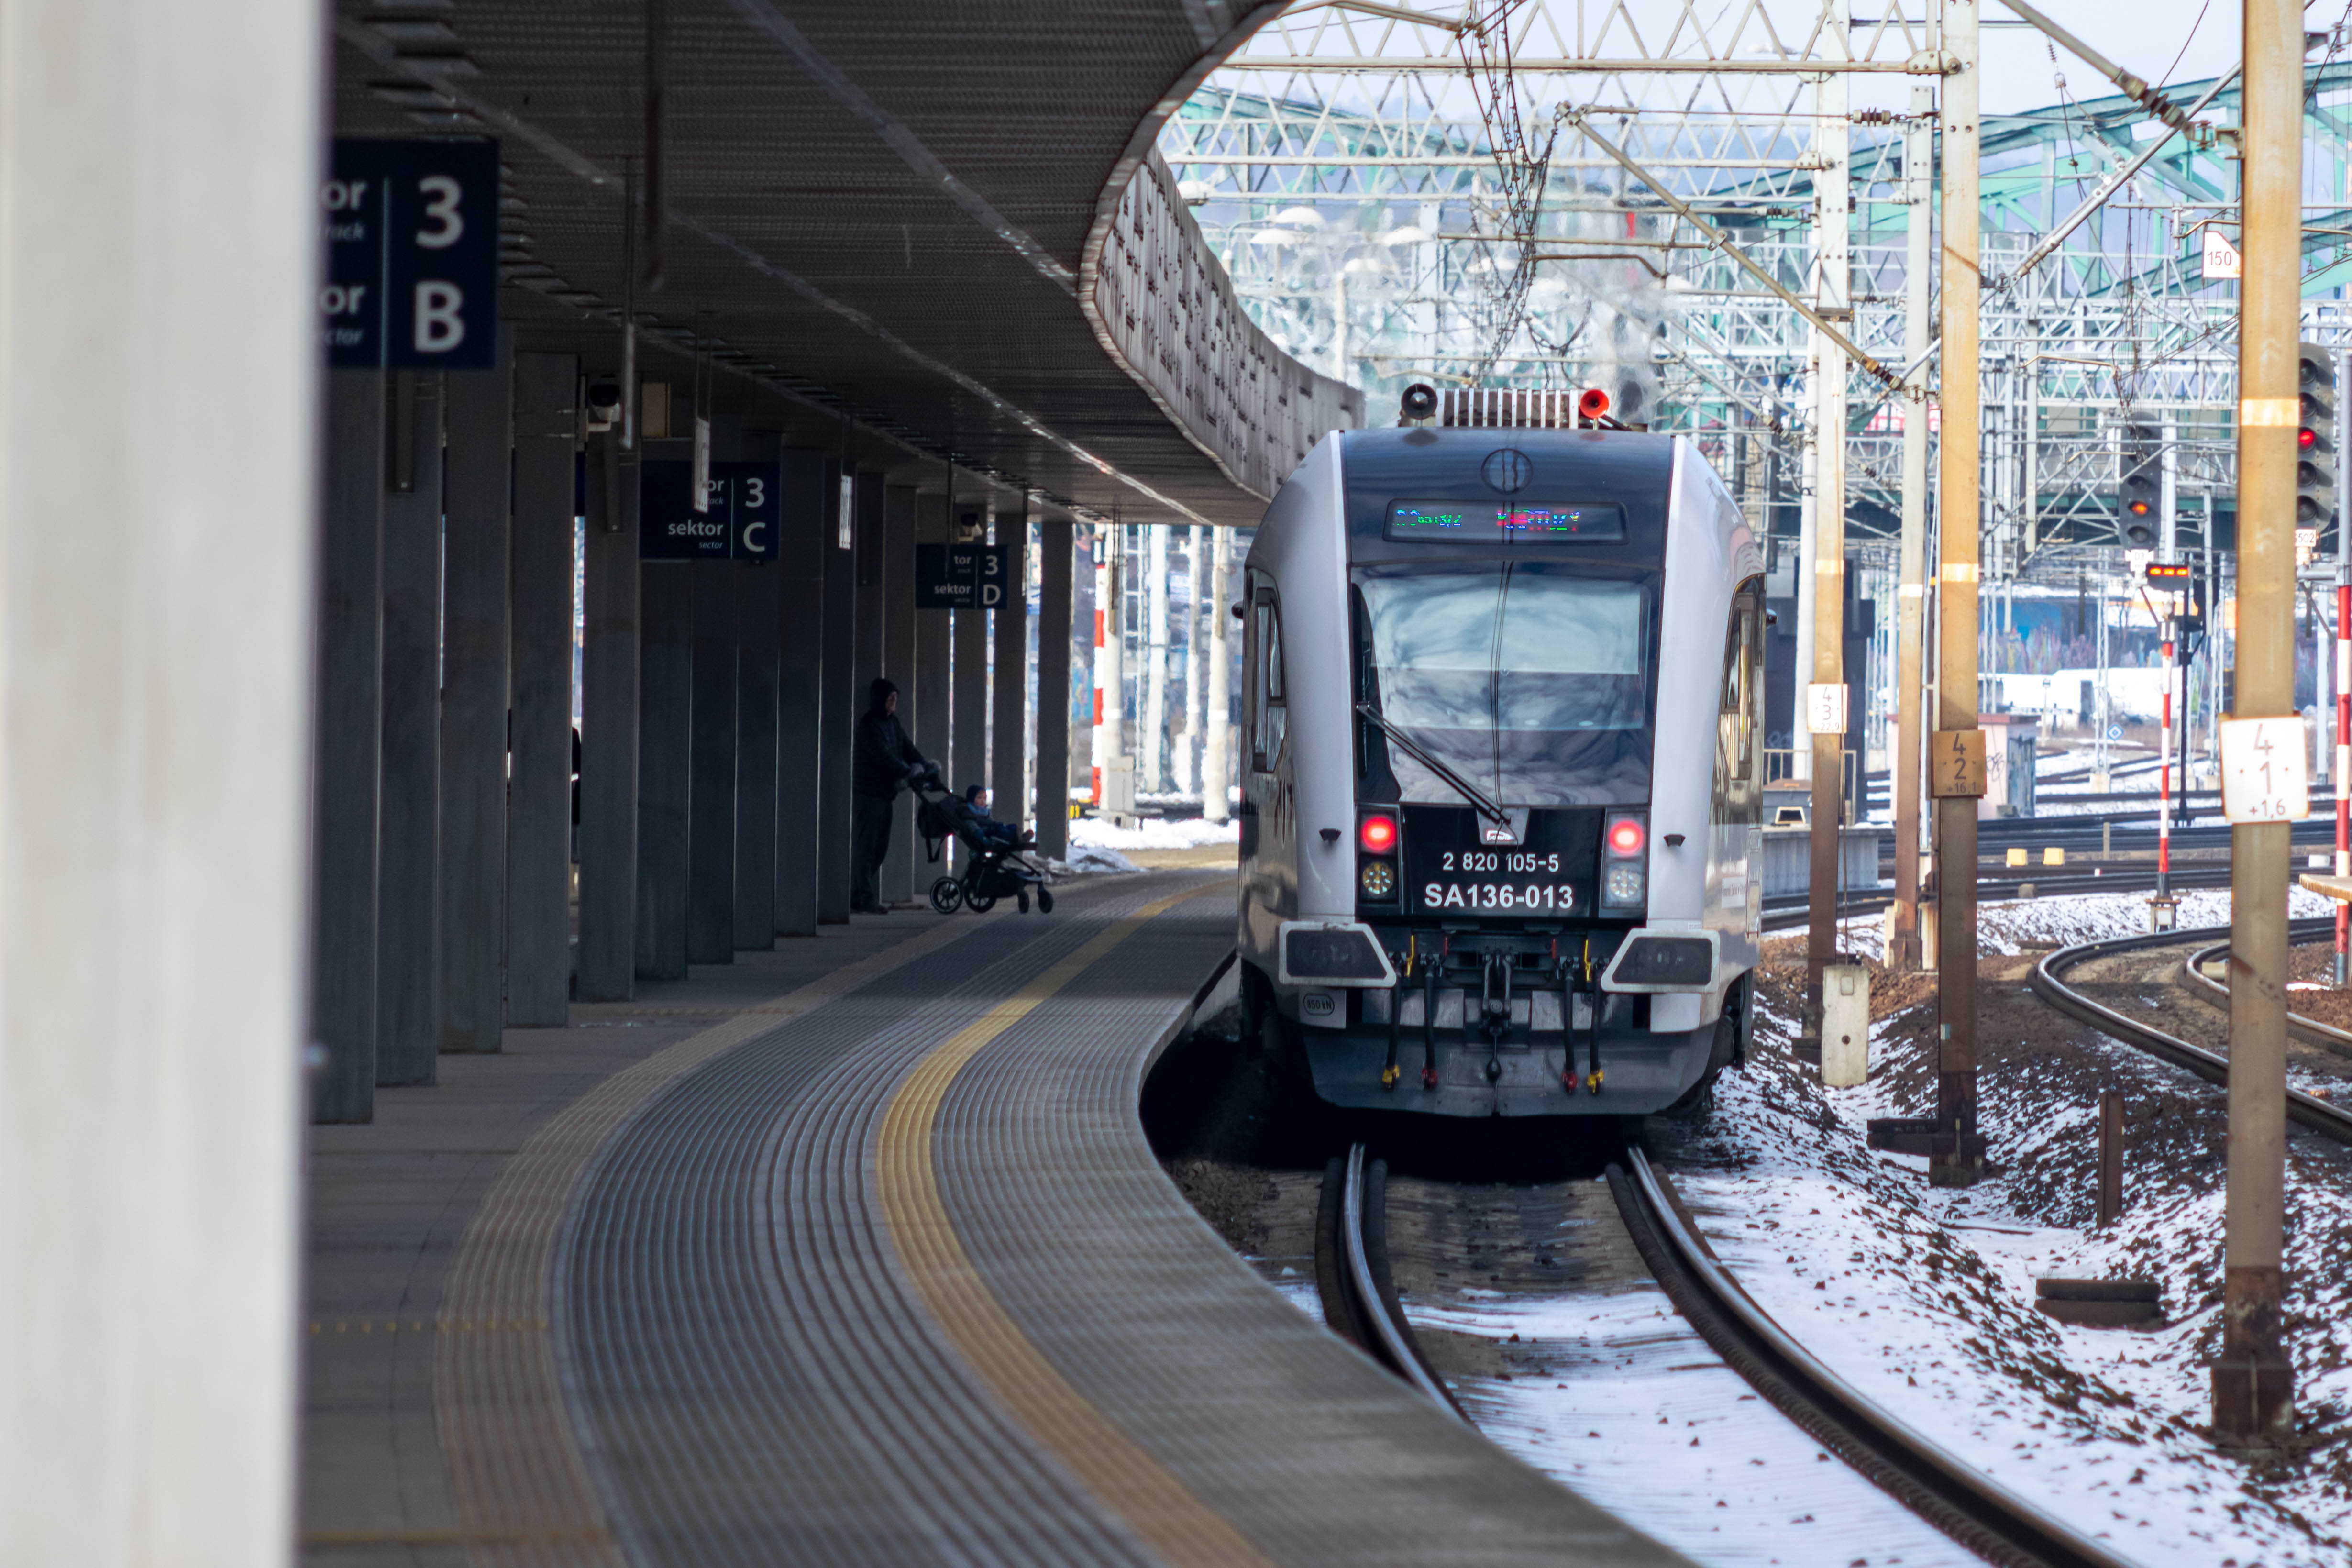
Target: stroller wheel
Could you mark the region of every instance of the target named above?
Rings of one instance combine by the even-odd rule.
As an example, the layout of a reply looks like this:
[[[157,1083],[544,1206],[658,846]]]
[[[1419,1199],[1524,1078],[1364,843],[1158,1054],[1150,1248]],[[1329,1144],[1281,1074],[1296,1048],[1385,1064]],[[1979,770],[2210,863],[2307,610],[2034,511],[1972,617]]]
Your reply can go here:
[[[1038,907],[1042,913],[1051,913],[1054,907],[1054,897],[1049,889],[1040,888],[1037,894]]]
[[[944,876],[934,882],[929,891],[929,902],[934,910],[942,915],[953,914],[963,901],[963,888],[956,878]]]
[[[1016,893],[1016,904],[1019,911],[1024,914],[1029,911],[1029,897],[1025,889]]]
[[[966,898],[967,906],[975,913],[984,913],[992,908],[997,900],[993,895],[972,893]]]

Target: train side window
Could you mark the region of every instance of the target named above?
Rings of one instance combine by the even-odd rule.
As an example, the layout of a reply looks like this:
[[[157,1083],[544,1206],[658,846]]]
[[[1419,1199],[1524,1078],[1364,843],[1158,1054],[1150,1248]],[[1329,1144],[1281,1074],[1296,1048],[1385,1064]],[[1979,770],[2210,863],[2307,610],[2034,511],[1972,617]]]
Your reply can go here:
[[[1756,731],[1759,721],[1762,607],[1753,588],[1744,588],[1735,598],[1728,637],[1720,710],[1730,731],[1727,759],[1734,779],[1747,780],[1754,773]]]
[[[1259,587],[1254,594],[1250,634],[1256,654],[1252,696],[1257,717],[1253,734],[1253,767],[1259,772],[1272,772],[1278,761],[1286,731],[1286,702],[1279,612],[1271,588]]]

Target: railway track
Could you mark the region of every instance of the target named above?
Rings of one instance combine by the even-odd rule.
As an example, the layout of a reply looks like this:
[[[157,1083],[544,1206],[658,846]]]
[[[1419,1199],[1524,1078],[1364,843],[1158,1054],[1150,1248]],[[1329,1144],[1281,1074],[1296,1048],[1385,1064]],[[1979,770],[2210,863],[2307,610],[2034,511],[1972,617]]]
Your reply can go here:
[[[2077,873],[2057,876],[1979,877],[1979,900],[2015,898],[2022,886],[2033,886],[2038,898],[2089,893],[2151,892],[2157,884],[2153,867],[2144,869],[2135,868],[2096,877]],[[1763,922],[1765,931],[1786,931],[1805,925],[1808,905],[1805,895],[1793,895],[1767,900]],[[2224,866],[2177,868],[2170,872],[2169,883],[2176,889],[2228,886],[2230,868]],[[1842,900],[1839,911],[1841,919],[1875,913],[1892,902],[1891,894],[1873,893],[1850,895]],[[1932,898],[1923,894],[1923,908],[1932,907]]]
[[[2020,1568],[2122,1568],[2126,1562],[1971,1468],[1866,1398],[1791,1338],[1757,1305],[1716,1258],[1662,1175],[1636,1147],[1606,1174],[1622,1217],[1645,1264],[1679,1312],[1722,1359],[1781,1414],[1853,1468],[1952,1539],[1991,1563]]]
[[[1460,1419],[1468,1419],[1451,1393],[1428,1363],[1405,1316],[1391,1276],[1386,1242],[1386,1163],[1368,1159],[1365,1145],[1359,1143],[1327,1164],[1316,1233],[1316,1274],[1327,1324]]]
[[[1605,1173],[1622,1221],[1643,1264],[1684,1319],[1734,1373],[1826,1450],[1968,1550],[2003,1568],[2126,1568],[2126,1562],[1972,1469],[1870,1401],[1803,1348],[1752,1301],[1700,1237],[1664,1178],[1636,1147]],[[1386,1167],[1360,1143],[1327,1165],[1317,1234],[1317,1278],[1327,1323],[1458,1416],[1468,1419],[1422,1352],[1388,1273],[1385,1219]]]
[[[2195,994],[2212,1005],[2226,1009],[2230,993],[2228,985],[2203,973],[2206,963],[2227,956],[2230,944],[2225,941],[2194,951],[2185,959],[2182,967],[2184,981]],[[2289,1035],[2342,1056],[2352,1057],[2352,1034],[2290,1011],[2286,1017]],[[2331,934],[2325,928],[2320,934]]]
[[[2049,1005],[2120,1042],[2143,1050],[2221,1087],[2228,1083],[2227,1058],[2158,1029],[2098,1002],[2067,986],[2060,976],[2071,969],[2105,956],[2205,941],[2209,942],[2193,958],[2212,952],[2211,939],[2227,939],[2226,926],[2183,931],[2171,931],[2077,944],[2045,954],[2033,970],[2032,987]],[[2286,1093],[2288,1120],[2340,1142],[2352,1143],[2352,1113],[2292,1088]],[[2290,937],[2312,937],[2332,931],[2332,919],[2290,921]]]

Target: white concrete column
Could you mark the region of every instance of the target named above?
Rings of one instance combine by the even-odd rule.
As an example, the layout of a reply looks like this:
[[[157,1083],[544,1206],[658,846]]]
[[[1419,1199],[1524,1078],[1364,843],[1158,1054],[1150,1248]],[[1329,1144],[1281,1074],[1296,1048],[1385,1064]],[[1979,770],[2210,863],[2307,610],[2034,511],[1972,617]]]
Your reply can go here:
[[[1188,794],[1200,792],[1203,757],[1202,731],[1204,720],[1204,613],[1213,611],[1214,595],[1208,590],[1208,528],[1194,524],[1187,534],[1187,579],[1189,590],[1185,609],[1185,731],[1177,788]]]
[[[299,1173],[320,425],[315,327],[324,10],[309,0],[9,0],[0,21],[0,1555],[13,1568],[274,1568],[291,1558]]]

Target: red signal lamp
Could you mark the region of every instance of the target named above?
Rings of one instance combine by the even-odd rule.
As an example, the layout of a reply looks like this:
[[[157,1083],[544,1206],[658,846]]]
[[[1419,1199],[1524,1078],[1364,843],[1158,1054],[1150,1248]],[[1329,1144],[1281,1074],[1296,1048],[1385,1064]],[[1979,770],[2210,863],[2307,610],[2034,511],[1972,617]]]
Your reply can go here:
[[[1640,819],[1632,817],[1621,817],[1610,823],[1606,834],[1607,847],[1612,855],[1622,858],[1629,858],[1641,852],[1646,842],[1645,827]]]
[[[2297,440],[2299,447],[2308,449],[2317,445],[2317,433],[2311,427],[2305,426],[2299,429]]]
[[[1609,413],[1612,404],[1610,395],[1603,388],[1587,388],[1579,397],[1578,407],[1580,416],[1588,419],[1604,418]]]
[[[1395,852],[1399,838],[1399,828],[1395,818],[1385,815],[1371,815],[1364,817],[1360,824],[1360,844],[1364,851],[1377,855],[1386,855]]]

